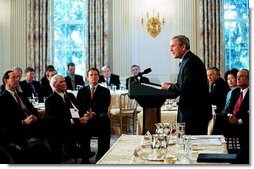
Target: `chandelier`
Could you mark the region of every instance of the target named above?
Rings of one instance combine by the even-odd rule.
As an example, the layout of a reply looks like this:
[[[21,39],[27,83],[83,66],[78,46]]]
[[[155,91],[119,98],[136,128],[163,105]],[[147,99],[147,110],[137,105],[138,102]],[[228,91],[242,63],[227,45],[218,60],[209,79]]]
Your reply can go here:
[[[146,13],[142,14],[141,19],[141,24],[147,31],[151,36],[155,38],[161,31],[161,30],[165,23],[165,20],[163,16],[162,18],[159,12],[158,12],[153,8],[152,12],[144,12]]]

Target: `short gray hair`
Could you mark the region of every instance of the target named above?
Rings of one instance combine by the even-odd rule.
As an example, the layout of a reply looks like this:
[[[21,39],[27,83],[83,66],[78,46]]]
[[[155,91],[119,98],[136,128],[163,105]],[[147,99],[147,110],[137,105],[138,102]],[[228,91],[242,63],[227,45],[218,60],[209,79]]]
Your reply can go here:
[[[22,75],[23,72],[21,68],[19,67],[13,67],[12,69],[13,71],[18,70]]]
[[[50,85],[54,90],[54,87],[53,87],[58,79],[61,78],[65,78],[61,75],[57,74],[53,76],[50,81]]]
[[[111,72],[111,68],[108,66],[104,66],[101,68],[101,72],[102,71],[106,69],[109,69]]]

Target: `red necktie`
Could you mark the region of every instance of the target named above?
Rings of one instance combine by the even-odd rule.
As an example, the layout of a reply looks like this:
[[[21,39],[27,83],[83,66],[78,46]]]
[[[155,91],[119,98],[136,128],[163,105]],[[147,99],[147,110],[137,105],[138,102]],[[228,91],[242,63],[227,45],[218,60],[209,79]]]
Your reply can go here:
[[[241,91],[238,99],[235,105],[233,112],[234,115],[236,115],[239,111],[243,98],[243,92]]]

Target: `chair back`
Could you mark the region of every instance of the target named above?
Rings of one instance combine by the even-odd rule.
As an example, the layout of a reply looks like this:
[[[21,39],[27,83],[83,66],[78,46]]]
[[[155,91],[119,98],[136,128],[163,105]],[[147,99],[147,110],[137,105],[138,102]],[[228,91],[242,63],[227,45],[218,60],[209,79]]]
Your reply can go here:
[[[131,110],[136,111],[137,107],[137,103],[135,99],[130,99],[128,95],[128,93],[124,93],[120,95],[119,104],[120,111],[129,111]]]

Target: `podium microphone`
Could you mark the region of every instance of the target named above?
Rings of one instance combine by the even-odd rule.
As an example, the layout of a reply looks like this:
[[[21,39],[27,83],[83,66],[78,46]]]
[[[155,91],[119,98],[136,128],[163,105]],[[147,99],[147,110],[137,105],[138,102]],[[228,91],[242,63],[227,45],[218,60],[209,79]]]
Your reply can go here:
[[[149,68],[145,69],[143,72],[139,72],[137,76],[142,76],[142,75],[150,73],[152,70],[151,68]]]

